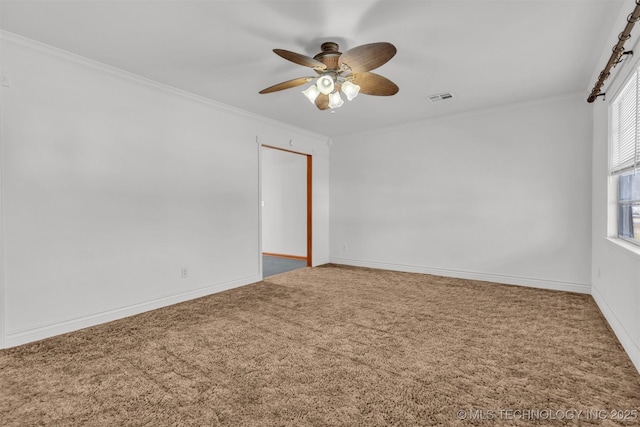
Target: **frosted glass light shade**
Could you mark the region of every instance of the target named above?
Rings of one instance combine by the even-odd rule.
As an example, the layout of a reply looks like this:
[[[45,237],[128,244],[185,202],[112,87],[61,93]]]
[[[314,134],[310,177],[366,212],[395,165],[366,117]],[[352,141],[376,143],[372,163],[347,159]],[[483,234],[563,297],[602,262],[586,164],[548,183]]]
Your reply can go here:
[[[343,105],[344,101],[342,100],[338,91],[329,94],[329,101],[328,106],[331,108],[337,108]]]
[[[320,95],[320,91],[315,84],[301,92],[307,97],[311,103],[315,103],[316,98]]]
[[[350,101],[355,98],[358,94],[360,89],[360,86],[353,83],[349,81],[345,81],[342,85],[341,88],[342,92],[346,95],[347,99]]]
[[[320,92],[321,93],[327,95],[334,91],[335,86],[334,83],[333,78],[327,75],[323,75],[317,79],[316,85]]]

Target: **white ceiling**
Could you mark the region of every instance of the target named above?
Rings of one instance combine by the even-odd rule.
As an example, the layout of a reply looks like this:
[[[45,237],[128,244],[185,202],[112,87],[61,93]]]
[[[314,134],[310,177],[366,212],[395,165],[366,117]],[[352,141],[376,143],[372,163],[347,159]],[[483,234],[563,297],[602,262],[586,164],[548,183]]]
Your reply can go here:
[[[501,105],[578,92],[587,93],[599,59],[615,20],[623,7],[633,10],[633,0],[321,0],[276,1],[272,0],[184,0],[162,1],[138,0],[84,0],[66,1],[0,0],[0,28],[217,101],[319,133],[332,136]],[[333,113],[317,110],[300,92],[305,86],[263,95],[257,93],[261,89],[292,78],[314,75],[312,70],[284,60],[273,53],[273,47],[314,56],[324,41],[337,41],[342,52],[361,44],[384,41],[393,43],[399,51],[392,60],[375,71],[395,82],[401,90],[393,97],[359,96]],[[449,91],[455,94],[454,101],[437,104],[428,103],[426,96]]]

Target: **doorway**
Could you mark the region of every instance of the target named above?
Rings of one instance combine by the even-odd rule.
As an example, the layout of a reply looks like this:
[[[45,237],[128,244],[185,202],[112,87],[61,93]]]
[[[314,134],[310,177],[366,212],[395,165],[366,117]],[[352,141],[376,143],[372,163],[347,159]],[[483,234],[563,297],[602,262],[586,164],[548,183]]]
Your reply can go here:
[[[263,277],[312,265],[312,155],[263,144],[261,148],[262,152],[262,192],[261,208],[262,212],[262,245]]]

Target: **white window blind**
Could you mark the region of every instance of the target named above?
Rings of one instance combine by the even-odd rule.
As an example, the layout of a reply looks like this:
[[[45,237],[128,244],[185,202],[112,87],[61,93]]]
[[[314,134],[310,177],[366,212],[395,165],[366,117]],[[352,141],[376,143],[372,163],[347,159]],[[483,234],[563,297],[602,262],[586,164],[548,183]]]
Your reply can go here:
[[[610,170],[612,175],[619,174],[624,172],[638,169],[640,166],[640,85],[639,70],[636,69],[612,104],[611,131],[611,161]]]

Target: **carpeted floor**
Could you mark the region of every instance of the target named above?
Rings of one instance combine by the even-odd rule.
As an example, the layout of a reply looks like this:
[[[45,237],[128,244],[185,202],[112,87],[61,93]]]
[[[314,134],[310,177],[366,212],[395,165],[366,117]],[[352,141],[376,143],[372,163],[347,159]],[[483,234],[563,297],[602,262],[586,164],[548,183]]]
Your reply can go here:
[[[0,352],[0,426],[167,426],[329,426],[526,425],[638,425],[640,402],[640,377],[603,319],[591,296],[414,274],[329,265],[281,274],[256,284]]]

